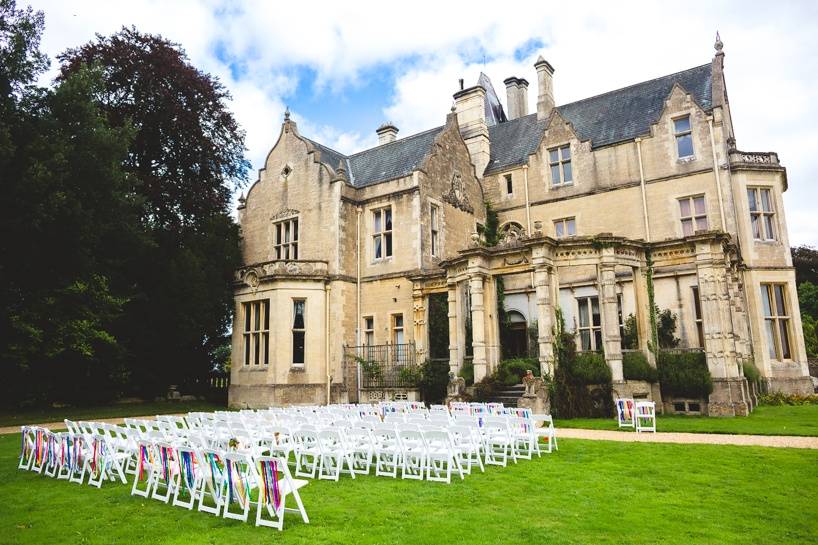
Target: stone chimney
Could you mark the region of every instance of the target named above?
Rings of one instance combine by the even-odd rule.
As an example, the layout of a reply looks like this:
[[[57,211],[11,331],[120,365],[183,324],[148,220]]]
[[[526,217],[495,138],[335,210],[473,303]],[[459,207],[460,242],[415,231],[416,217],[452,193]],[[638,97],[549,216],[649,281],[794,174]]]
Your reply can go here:
[[[554,69],[541,55],[534,66],[537,72],[538,84],[537,118],[544,119],[548,117],[555,105],[553,93],[553,77]]]
[[[460,90],[454,94],[455,108],[457,119],[461,134],[469,150],[472,162],[475,166],[477,176],[481,178],[489,161],[490,153],[490,146],[488,128],[486,121],[485,103],[486,99],[486,90],[480,85]]]
[[[511,120],[527,115],[528,99],[528,81],[522,78],[511,77],[504,80],[507,92],[507,97],[508,119]]]
[[[379,140],[378,144],[381,145],[395,141],[397,133],[399,132],[397,127],[390,122],[386,122],[379,127],[376,131]]]

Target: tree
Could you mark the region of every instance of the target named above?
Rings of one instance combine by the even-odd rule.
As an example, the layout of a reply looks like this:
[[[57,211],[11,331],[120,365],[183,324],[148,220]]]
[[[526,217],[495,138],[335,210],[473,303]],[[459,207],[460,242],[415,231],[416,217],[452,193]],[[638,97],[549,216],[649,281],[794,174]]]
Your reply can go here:
[[[125,28],[110,37],[97,36],[92,42],[58,56],[62,64],[59,79],[65,80],[90,65],[101,70],[102,88],[96,99],[113,127],[133,127],[133,136],[123,167],[129,175],[131,191],[142,198],[141,225],[152,241],[133,256],[135,266],[126,280],[133,292],[118,323],[117,335],[131,356],[132,384],[146,394],[160,393],[170,383],[181,383],[210,371],[229,324],[232,307],[232,283],[234,270],[240,265],[239,232],[229,210],[231,191],[243,185],[250,164],[244,158],[244,134],[226,105],[230,97],[219,81],[192,66],[181,47],[158,36],[140,33],[134,28]]]
[[[791,248],[793,264],[796,271],[796,281],[799,285],[803,282],[810,282],[815,285],[818,285],[818,250],[810,246],[805,245]]]

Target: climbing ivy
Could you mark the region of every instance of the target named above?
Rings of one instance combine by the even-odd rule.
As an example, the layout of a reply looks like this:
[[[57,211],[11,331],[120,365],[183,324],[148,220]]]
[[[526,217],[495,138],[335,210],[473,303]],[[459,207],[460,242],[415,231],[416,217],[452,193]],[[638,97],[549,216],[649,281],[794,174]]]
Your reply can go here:
[[[499,220],[497,212],[488,201],[485,202],[486,210],[486,221],[483,230],[483,242],[485,246],[492,247],[497,245],[499,241]]]
[[[648,343],[648,349],[656,355],[658,355],[659,346],[658,339],[657,314],[658,308],[655,303],[655,295],[653,277],[654,271],[651,250],[646,250],[645,254],[646,260],[646,281],[648,296],[650,327],[650,333],[651,337]]]

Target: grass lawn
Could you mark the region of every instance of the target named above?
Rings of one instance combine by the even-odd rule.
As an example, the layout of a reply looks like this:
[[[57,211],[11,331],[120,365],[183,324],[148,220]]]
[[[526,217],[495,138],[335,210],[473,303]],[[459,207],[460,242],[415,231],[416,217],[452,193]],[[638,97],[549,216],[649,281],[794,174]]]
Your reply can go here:
[[[366,476],[352,480],[346,475],[340,482],[314,481],[301,490],[312,523],[304,525],[296,515],[288,515],[283,533],[131,496],[129,486],[108,483],[100,490],[17,470],[19,435],[0,436],[0,537],[3,544],[193,544],[246,545],[252,543],[390,543],[437,544],[444,543],[655,544],[806,543],[818,536],[818,487],[813,486],[818,476],[818,452],[811,450],[703,445],[676,445],[563,440],[559,452],[503,469],[495,467],[450,485]]]
[[[75,407],[32,409],[10,412],[0,412],[0,427],[14,426],[61,421],[67,418],[71,420],[97,419],[179,413],[185,413],[191,411],[213,411],[225,408],[215,404],[203,401],[185,402],[168,402],[163,401],[139,403],[108,405],[95,407]]]
[[[790,406],[769,406],[763,405],[757,407],[749,417],[719,417],[668,415],[658,415],[657,420],[657,432],[687,432],[731,434],[780,435],[809,436],[818,436],[818,405]],[[578,418],[554,421],[557,427],[609,430],[618,430],[616,419]]]

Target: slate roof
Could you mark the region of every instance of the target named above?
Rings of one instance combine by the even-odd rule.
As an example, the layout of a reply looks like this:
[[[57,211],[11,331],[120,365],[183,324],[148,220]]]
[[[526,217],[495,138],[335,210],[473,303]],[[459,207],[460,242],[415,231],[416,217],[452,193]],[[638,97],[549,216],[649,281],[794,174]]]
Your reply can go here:
[[[579,138],[584,141],[590,140],[594,148],[629,140],[649,133],[651,124],[656,122],[675,83],[680,85],[703,110],[712,108],[712,72],[710,63],[700,66],[571,103],[555,107],[561,116],[572,125]],[[310,140],[321,153],[321,160],[336,169],[340,160],[345,162],[350,182],[358,188],[409,175],[419,167],[443,127],[439,127],[347,156]],[[494,123],[489,125],[490,158],[485,175],[525,163],[529,155],[535,152],[542,138],[547,120],[537,120],[536,112],[514,120],[498,122],[501,114],[493,111]],[[503,118],[502,106],[498,104]]]

